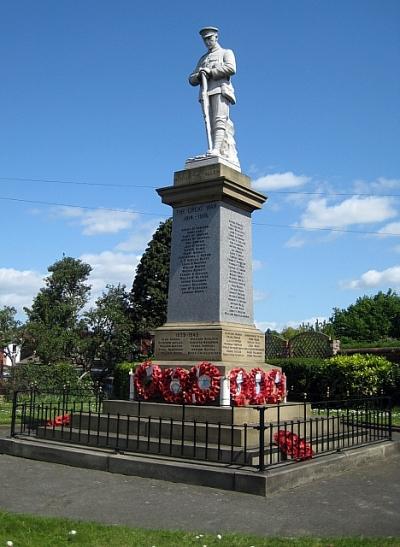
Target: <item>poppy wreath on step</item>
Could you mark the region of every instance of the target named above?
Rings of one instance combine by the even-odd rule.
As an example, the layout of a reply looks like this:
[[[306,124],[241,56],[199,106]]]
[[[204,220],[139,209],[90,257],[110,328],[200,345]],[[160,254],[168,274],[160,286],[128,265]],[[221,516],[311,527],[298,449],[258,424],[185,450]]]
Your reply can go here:
[[[162,377],[162,373],[161,369],[158,365],[154,365],[151,361],[145,361],[136,368],[134,379],[135,392],[141,399],[148,400],[154,398],[160,394],[160,386]]]
[[[220,391],[220,372],[216,366],[208,362],[203,362],[191,368],[189,375],[189,386],[188,390],[190,393],[192,404],[203,404],[214,401],[218,398]]]
[[[166,402],[179,404],[185,402],[187,403],[191,401],[190,396],[187,392],[187,388],[189,377],[189,371],[180,367],[168,368],[163,370],[160,388],[161,386],[161,394]]]
[[[260,368],[252,368],[249,374],[248,391],[248,395],[250,404],[264,404],[268,390],[267,381],[267,376],[265,372]]]
[[[231,370],[229,375],[230,383],[230,396],[231,400],[235,406],[244,406],[248,403],[249,397],[248,391],[249,383],[249,376],[246,370],[240,367],[238,367]]]
[[[292,458],[296,461],[302,461],[313,458],[314,453],[310,444],[306,442],[305,438],[300,439],[298,435],[287,430],[280,430],[274,434],[274,441],[279,447],[281,451],[284,455]]]
[[[267,387],[265,395],[265,402],[268,404],[276,404],[280,402],[284,399],[286,392],[286,376],[282,372],[277,369],[272,369],[267,372],[266,375],[267,376],[266,381]]]
[[[54,420],[48,420],[46,424],[48,426],[57,426],[70,425],[71,418],[71,414],[64,414],[55,417]]]

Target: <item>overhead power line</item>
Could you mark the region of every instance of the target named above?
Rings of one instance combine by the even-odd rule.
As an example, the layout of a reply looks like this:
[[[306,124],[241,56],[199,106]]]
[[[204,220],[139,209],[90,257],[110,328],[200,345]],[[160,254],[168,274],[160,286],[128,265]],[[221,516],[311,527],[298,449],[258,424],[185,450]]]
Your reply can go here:
[[[97,210],[141,215],[156,216],[160,216],[160,213],[155,213],[114,208],[82,205],[51,202],[36,200],[31,200],[0,196],[0,200],[11,201],[21,203],[25,203],[41,205],[74,208],[88,210]],[[313,231],[326,231],[333,232],[350,233],[364,235],[397,236],[400,237],[400,233],[384,232],[361,230],[353,230],[331,227],[333,228],[313,227],[304,227],[295,225],[253,222],[253,224],[257,226],[266,226],[280,228],[289,228],[294,230]]]
[[[312,231],[324,231],[346,233],[350,233],[364,235],[394,236],[399,236],[400,238],[400,233],[392,233],[386,232],[384,233],[376,231],[358,230],[353,230],[338,228],[330,227],[332,228],[324,227],[306,227],[294,225],[290,225],[267,223],[256,223],[255,221],[254,225],[267,226],[271,227],[286,228],[291,228],[295,230]]]
[[[41,183],[54,184],[101,187],[130,188],[138,188],[155,189],[161,186],[133,184],[113,183],[101,183],[87,182],[73,181],[54,179],[28,178],[16,177],[0,177],[0,181],[31,182],[37,182]],[[265,189],[265,192],[269,194],[296,195],[338,196],[349,197],[353,197],[357,196],[364,197],[377,197],[400,198],[400,194],[367,193],[363,192],[349,193],[351,192],[333,192],[311,191],[272,190]]]
[[[34,204],[50,206],[55,206],[73,208],[89,210],[97,210],[115,212],[131,214],[147,215],[152,216],[160,216],[160,213],[156,213],[136,211],[125,209],[110,208],[95,206],[90,206],[71,204],[60,203],[35,200],[20,199],[18,198],[4,197],[0,196],[0,200],[5,200],[17,202]]]
[[[72,185],[85,186],[108,187],[136,188],[146,188],[155,189],[157,186],[145,185],[137,185],[117,183],[95,183],[89,182],[69,181],[54,179],[37,179],[31,178],[9,177],[0,177],[0,181],[5,181],[28,182],[35,182],[57,184]]]

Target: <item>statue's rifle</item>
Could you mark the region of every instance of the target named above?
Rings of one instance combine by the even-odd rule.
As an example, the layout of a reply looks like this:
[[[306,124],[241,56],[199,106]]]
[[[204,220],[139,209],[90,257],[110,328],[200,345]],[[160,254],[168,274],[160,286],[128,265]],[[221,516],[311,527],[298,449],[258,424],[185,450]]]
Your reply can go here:
[[[208,146],[209,151],[211,151],[213,147],[212,144],[211,131],[211,127],[209,113],[209,105],[208,86],[207,79],[205,74],[202,70],[200,73],[201,77],[201,100],[204,118],[206,130]]]

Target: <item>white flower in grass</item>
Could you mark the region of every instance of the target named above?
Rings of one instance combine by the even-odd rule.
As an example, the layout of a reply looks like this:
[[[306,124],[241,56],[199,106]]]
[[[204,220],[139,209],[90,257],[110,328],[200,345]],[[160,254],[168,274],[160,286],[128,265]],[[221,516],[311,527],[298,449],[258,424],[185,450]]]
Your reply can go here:
[[[7,541],[6,543],[7,547],[13,547],[14,543],[13,545],[13,541]]]
[[[217,534],[217,537],[220,541],[222,539],[222,535],[221,534]]]

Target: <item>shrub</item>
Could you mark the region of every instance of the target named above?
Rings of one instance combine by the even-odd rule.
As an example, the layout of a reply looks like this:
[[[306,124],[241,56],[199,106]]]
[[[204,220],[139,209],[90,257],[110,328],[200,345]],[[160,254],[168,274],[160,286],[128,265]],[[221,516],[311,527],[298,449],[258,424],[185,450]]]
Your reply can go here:
[[[330,358],[325,361],[325,367],[328,373],[327,376],[331,383],[331,395],[339,397],[345,395],[347,392],[351,395],[378,395],[382,391],[386,393],[394,388],[397,365],[394,365],[384,358],[379,356],[367,354],[356,354],[352,355],[338,355]]]
[[[19,390],[24,390],[29,389],[32,384],[35,384],[40,391],[53,391],[62,390],[65,385],[69,386],[70,391],[78,391],[88,393],[93,393],[93,383],[89,375],[80,378],[80,373],[72,364],[66,363],[58,363],[53,365],[31,364],[18,365],[13,368],[10,382],[14,389]]]
[[[396,385],[400,387],[400,367],[379,356],[355,354],[353,355],[341,355],[325,359],[268,359],[269,364],[282,367],[287,377],[287,384],[289,392],[288,396],[289,400],[298,400],[303,398],[303,393],[307,392],[307,398],[314,401],[325,399],[329,387],[330,398],[342,398],[347,396],[370,395],[379,395],[383,389],[384,394],[396,395]]]
[[[129,399],[129,372],[132,368],[134,371],[137,365],[131,362],[123,362],[116,365],[114,369],[113,395],[116,399]]]
[[[315,400],[322,398],[322,391],[320,388],[320,380],[324,363],[324,359],[312,358],[276,358],[267,360],[268,364],[281,367],[287,378],[288,400],[295,400],[303,399],[304,393],[307,393],[307,398]]]

